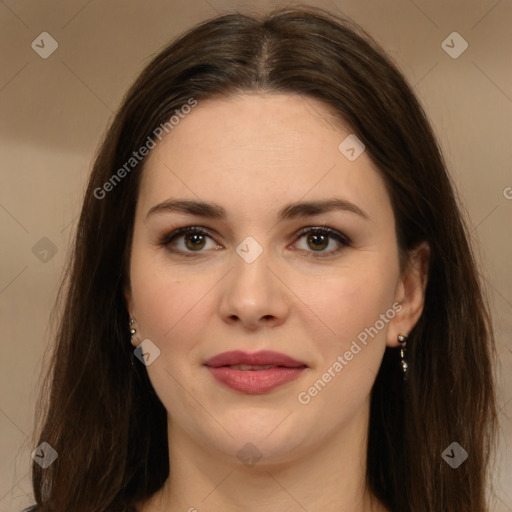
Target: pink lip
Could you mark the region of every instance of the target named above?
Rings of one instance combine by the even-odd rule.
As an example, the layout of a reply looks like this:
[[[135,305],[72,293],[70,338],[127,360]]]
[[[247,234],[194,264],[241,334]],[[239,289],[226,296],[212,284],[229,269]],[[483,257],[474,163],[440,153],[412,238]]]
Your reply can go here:
[[[294,380],[300,376],[307,368],[306,364],[281,353],[270,351],[261,351],[253,354],[240,351],[231,351],[219,354],[211,358],[204,363],[208,368],[216,380],[234,390],[252,394],[262,394]],[[273,368],[262,370],[242,370],[230,368],[231,365],[253,365],[258,366],[273,365]]]
[[[215,367],[246,364],[244,365],[263,365],[284,366],[289,368],[307,366],[305,363],[296,360],[282,353],[271,351],[261,351],[254,353],[249,353],[241,351],[231,351],[227,352],[221,353],[207,360],[204,364],[210,367]]]

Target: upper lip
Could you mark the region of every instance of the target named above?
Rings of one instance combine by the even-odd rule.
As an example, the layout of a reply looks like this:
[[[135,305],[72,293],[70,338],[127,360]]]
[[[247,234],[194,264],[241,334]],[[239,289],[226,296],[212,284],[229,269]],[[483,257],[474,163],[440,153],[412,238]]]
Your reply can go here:
[[[289,367],[304,367],[308,366],[304,362],[298,361],[287,355],[282,353],[271,351],[261,351],[253,353],[249,353],[242,351],[230,351],[218,354],[204,362],[204,365],[211,367],[216,367],[236,365],[242,365],[263,366],[267,365]]]

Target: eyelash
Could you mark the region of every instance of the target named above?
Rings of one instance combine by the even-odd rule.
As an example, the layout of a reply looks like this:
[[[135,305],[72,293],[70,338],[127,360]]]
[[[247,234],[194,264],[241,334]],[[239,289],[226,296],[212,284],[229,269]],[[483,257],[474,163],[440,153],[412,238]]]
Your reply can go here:
[[[312,233],[326,235],[340,243],[342,247],[328,252],[323,256],[321,251],[306,251],[307,253],[312,252],[314,255],[308,255],[309,257],[318,258],[326,258],[340,252],[345,248],[351,246],[351,240],[346,236],[334,229],[326,227],[308,227],[302,229],[297,235],[299,240],[305,235]],[[209,236],[207,237],[212,238],[206,230],[196,226],[190,226],[178,229],[166,235],[160,240],[159,245],[167,248],[170,252],[182,255],[186,257],[193,257],[202,252],[201,250],[197,251],[185,251],[173,249],[169,249],[168,245],[181,235],[192,233]]]

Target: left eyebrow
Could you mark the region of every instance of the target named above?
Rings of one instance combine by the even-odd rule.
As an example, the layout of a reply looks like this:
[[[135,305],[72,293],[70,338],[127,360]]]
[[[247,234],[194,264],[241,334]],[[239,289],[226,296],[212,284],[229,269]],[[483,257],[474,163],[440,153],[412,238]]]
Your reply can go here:
[[[285,220],[311,216],[315,216],[335,210],[342,211],[347,211],[358,215],[362,217],[366,220],[370,220],[367,213],[355,204],[343,199],[335,198],[333,199],[293,203],[284,207],[279,213],[278,216],[279,220]]]
[[[350,212],[360,216],[366,220],[370,220],[368,214],[355,204],[343,199],[335,198],[333,199],[292,203],[287,205],[278,212],[278,218],[280,221],[319,215],[335,210]],[[226,218],[226,212],[224,208],[214,203],[209,202],[188,200],[169,199],[150,208],[146,215],[146,221],[152,214],[163,213],[180,212],[191,215],[201,217],[222,220]]]

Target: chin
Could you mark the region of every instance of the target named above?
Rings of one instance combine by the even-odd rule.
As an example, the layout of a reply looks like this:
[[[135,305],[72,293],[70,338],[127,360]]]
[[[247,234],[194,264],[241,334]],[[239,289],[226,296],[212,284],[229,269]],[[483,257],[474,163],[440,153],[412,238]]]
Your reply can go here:
[[[279,420],[257,421],[238,421],[235,429],[232,424],[226,423],[226,429],[234,436],[222,435],[213,439],[209,438],[206,442],[222,453],[226,458],[237,465],[241,464],[251,467],[257,464],[260,468],[266,465],[281,465],[292,461],[304,451],[305,443],[312,437],[298,430],[299,426],[292,421],[286,425],[287,420],[283,421],[287,414],[281,416]]]

